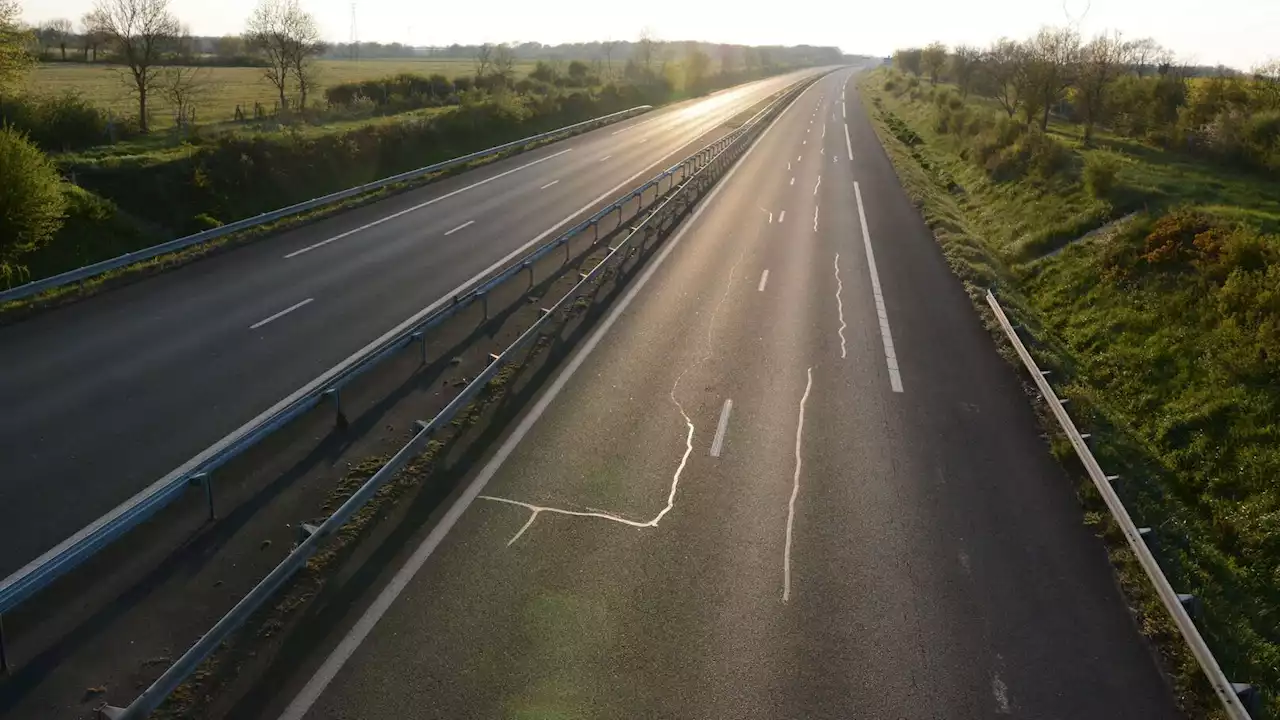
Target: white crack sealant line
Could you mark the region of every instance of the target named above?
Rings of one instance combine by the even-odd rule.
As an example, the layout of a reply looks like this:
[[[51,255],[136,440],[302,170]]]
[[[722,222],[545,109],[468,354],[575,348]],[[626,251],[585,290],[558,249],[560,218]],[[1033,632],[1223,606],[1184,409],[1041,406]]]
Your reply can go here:
[[[816,196],[820,187],[822,178],[821,179],[821,175],[819,175],[816,183],[814,189],[813,194]]]
[[[818,218],[819,208],[815,204],[815,209],[813,222],[814,232],[818,232]]]
[[[846,341],[844,332],[847,327],[843,313],[842,292],[843,286],[839,266],[839,253],[835,253],[834,271],[837,282],[836,296],[838,311],[838,315],[840,326],[838,330],[841,347],[841,359],[847,358]]]
[[[795,440],[795,467],[793,477],[793,486],[788,505],[788,512],[784,550],[784,584],[782,602],[788,603],[791,592],[791,558],[796,501],[799,493],[802,464],[802,441],[805,407],[812,388],[812,367],[807,369],[807,381],[806,388],[800,402]]]
[[[662,520],[674,507],[679,484],[692,453],[696,427],[677,396],[678,389],[685,376],[711,359],[715,352],[714,336],[717,317],[726,302],[733,287],[739,267],[745,257],[747,244],[743,244],[738,257],[730,268],[728,281],[719,301],[709,317],[704,352],[679,373],[669,393],[669,399],[679,413],[686,428],[684,451],[672,477],[666,504],[652,519],[642,522],[628,519],[616,514],[595,510],[585,512],[547,506],[542,506],[494,496],[478,495],[479,499],[522,506],[530,510],[534,517],[527,522],[507,544],[509,548],[531,525],[538,515],[544,512],[568,516],[597,518],[639,528],[656,528]],[[761,230],[757,229],[757,239]]]
[[[854,187],[860,223],[872,286],[873,294],[878,316],[888,371],[893,392],[902,393],[903,389],[900,371],[884,301],[868,227],[859,183],[855,180]]]

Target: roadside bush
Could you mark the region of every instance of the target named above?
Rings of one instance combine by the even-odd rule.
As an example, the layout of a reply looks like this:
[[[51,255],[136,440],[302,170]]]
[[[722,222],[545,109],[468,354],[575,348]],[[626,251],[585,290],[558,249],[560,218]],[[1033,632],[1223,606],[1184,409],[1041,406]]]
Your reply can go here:
[[[61,226],[66,206],[59,176],[50,160],[17,129],[0,126],[0,274],[9,285],[23,275],[24,269],[19,263],[23,256],[47,244]]]
[[[72,90],[58,95],[33,97],[19,95],[0,99],[0,123],[9,125],[25,133],[30,141],[47,152],[59,152],[80,149],[100,144],[108,135],[106,114]]]
[[[1091,153],[1085,157],[1083,173],[1085,187],[1088,193],[1095,199],[1108,199],[1116,189],[1118,174],[1121,168],[1120,159],[1112,153],[1101,151]]]
[[[77,186],[63,183],[62,192],[66,202],[65,218],[62,226],[48,244],[33,251],[23,258],[32,279],[47,277],[72,268],[111,258],[170,238],[145,230],[134,220],[123,214],[115,204]]]

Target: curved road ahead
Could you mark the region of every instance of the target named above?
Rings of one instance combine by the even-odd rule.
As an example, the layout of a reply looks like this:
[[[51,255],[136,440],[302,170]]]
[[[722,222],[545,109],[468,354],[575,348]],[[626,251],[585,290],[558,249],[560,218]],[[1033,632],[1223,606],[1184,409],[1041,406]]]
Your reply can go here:
[[[307,658],[264,717],[288,720],[447,718],[688,718],[726,719],[1037,718],[1177,718],[1167,689],[1117,590],[1102,546],[1083,524],[1073,489],[1049,455],[1025,396],[901,188],[843,71],[821,80],[798,99],[665,247],[464,490],[386,586],[373,587],[316,656]]]
[[[691,152],[701,136],[812,70],[744,85],[578,136],[179,269],[0,330],[0,457],[4,460],[0,482],[0,578],[6,576],[425,307],[456,292],[460,286],[580,220],[658,171],[660,163]]]

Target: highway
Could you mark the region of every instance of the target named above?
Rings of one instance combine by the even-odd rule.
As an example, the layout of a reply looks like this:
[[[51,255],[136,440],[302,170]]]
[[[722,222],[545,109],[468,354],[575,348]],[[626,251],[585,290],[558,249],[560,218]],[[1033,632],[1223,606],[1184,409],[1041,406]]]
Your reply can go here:
[[[427,306],[453,296],[472,279],[498,267],[567,228],[693,150],[702,136],[810,71],[760,81],[667,108],[556,143],[219,255],[0,329],[0,458],[0,524],[6,529],[0,548],[0,577],[4,577]]]
[[[1165,682],[1120,597],[1102,546],[1085,525],[1071,484],[1051,458],[1017,376],[1001,358],[901,187],[857,99],[848,70],[823,78],[795,102],[661,251],[473,476],[441,519],[405,550],[404,566],[367,594],[263,716],[285,720],[428,718],[1178,718]]]

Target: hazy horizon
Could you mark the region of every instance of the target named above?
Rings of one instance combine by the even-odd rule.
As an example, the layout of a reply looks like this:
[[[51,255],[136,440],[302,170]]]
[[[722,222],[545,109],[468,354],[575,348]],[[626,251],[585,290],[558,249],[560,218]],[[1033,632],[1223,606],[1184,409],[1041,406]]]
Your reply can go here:
[[[396,42],[420,46],[537,41],[548,45],[603,40],[634,40],[645,26],[658,38],[752,45],[811,45],[840,47],[844,53],[883,56],[896,49],[936,41],[984,45],[1001,36],[1025,38],[1044,25],[1074,25],[1086,36],[1105,31],[1119,31],[1126,37],[1153,37],[1186,61],[1207,65],[1223,64],[1244,70],[1263,63],[1280,53],[1273,40],[1280,31],[1280,3],[1273,0],[1218,0],[1212,13],[1205,13],[1199,0],[1097,0],[986,0],[965,4],[935,0],[920,0],[907,11],[897,4],[858,8],[825,0],[787,4],[787,12],[735,16],[715,4],[649,0],[640,13],[634,7],[588,3],[583,0],[560,2],[554,12],[528,13],[528,3],[493,0],[486,5],[480,23],[467,16],[476,14],[466,4],[435,7],[395,0],[356,0],[356,30],[359,41]],[[170,0],[171,10],[198,35],[240,34],[256,0],[226,0],[216,5],[198,0]],[[302,6],[315,15],[328,42],[346,42],[351,38],[352,0],[302,0]],[[33,24],[61,16],[77,21],[94,3],[89,0],[25,0],[22,19]]]

